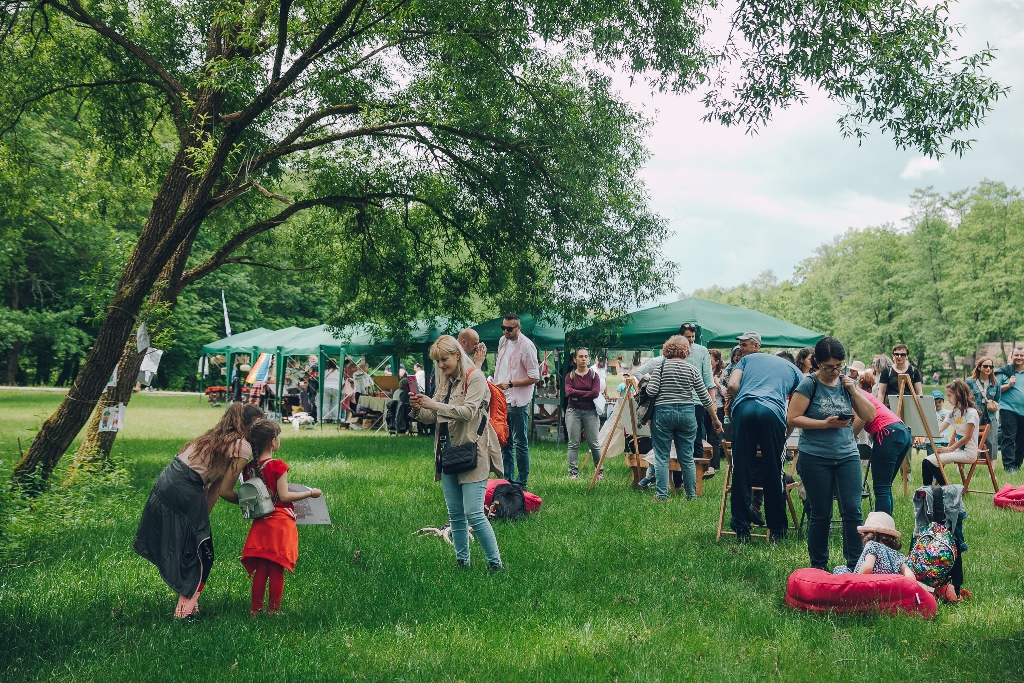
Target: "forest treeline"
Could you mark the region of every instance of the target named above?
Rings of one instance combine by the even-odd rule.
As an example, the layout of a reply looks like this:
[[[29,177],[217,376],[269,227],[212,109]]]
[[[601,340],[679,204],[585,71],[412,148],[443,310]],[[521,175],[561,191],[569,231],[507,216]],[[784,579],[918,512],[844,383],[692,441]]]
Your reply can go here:
[[[875,354],[890,352],[894,343],[906,343],[916,364],[928,371],[957,368],[961,373],[965,362],[970,364],[985,343],[1001,343],[1000,364],[1024,334],[1024,196],[1000,182],[984,181],[979,186],[943,195],[930,189],[918,190],[911,197],[911,212],[902,224],[851,230],[820,246],[795,269],[792,278],[780,281],[770,269],[738,287],[726,288],[715,286],[694,291],[691,296],[751,308],[840,338],[855,358],[869,362]]]

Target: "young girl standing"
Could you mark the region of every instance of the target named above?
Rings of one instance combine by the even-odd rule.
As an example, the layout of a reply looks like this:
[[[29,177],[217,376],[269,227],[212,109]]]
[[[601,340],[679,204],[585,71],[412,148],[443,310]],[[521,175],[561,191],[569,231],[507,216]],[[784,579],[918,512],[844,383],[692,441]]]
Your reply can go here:
[[[252,578],[251,601],[251,614],[255,615],[264,608],[264,598],[269,580],[269,613],[279,612],[283,591],[284,569],[293,573],[298,552],[298,540],[293,501],[320,497],[321,491],[315,488],[301,492],[288,491],[287,474],[289,468],[285,462],[272,456],[280,449],[280,427],[275,421],[261,420],[251,426],[249,439],[255,458],[241,471],[244,479],[261,477],[271,494],[275,509],[270,515],[254,520],[244,545],[241,561]],[[237,503],[237,493],[233,502]]]

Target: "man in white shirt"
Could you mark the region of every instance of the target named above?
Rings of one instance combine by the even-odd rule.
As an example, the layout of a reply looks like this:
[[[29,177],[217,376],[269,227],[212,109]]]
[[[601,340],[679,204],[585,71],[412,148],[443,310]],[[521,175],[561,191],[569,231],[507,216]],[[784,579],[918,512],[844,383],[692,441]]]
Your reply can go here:
[[[540,382],[540,371],[537,351],[533,342],[521,333],[520,317],[516,314],[509,314],[503,317],[502,327],[503,337],[499,341],[495,364],[494,384],[505,391],[508,414],[509,438],[502,450],[504,475],[507,480],[526,489],[529,466],[528,424],[535,384]],[[514,477],[518,466],[518,478]]]

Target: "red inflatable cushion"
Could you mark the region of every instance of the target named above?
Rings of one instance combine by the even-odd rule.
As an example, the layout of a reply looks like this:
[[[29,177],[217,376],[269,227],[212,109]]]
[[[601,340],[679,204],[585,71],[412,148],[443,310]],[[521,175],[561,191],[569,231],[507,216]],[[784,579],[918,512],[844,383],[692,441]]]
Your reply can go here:
[[[1024,486],[1016,488],[1009,484],[1005,484],[994,497],[994,506],[999,507],[1013,509],[1019,511],[1024,511]]]
[[[936,598],[910,578],[900,575],[871,574],[867,575],[850,574],[836,575],[817,569],[805,568],[792,573],[787,582],[786,604],[790,607],[807,611],[844,613],[865,612],[877,612],[893,614],[900,611],[926,618],[934,617],[937,609]]]
[[[541,507],[542,498],[528,491],[524,491],[525,504],[527,513],[533,513]],[[494,489],[499,485],[510,483],[506,480],[502,479],[488,479],[487,482],[485,496],[485,508],[490,506],[493,496]]]

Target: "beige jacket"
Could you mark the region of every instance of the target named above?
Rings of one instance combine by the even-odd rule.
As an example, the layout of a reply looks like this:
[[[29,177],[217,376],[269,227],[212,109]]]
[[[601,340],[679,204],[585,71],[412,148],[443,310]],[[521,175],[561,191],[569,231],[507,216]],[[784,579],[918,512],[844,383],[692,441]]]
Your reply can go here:
[[[440,457],[440,424],[447,423],[451,445],[456,446],[476,441],[479,455],[476,468],[458,475],[460,485],[486,480],[490,471],[502,477],[503,471],[500,448],[496,432],[488,421],[488,409],[490,398],[490,391],[483,373],[474,368],[469,374],[467,383],[464,376],[454,378],[450,381],[446,376],[439,384],[433,397],[439,404],[436,410],[422,408],[411,413],[413,419],[418,422],[439,424],[435,434],[435,481],[439,481],[441,476]],[[444,404],[445,397],[448,393],[449,383],[453,385],[448,405]],[[486,421],[485,429],[478,437],[477,433],[482,419]]]

